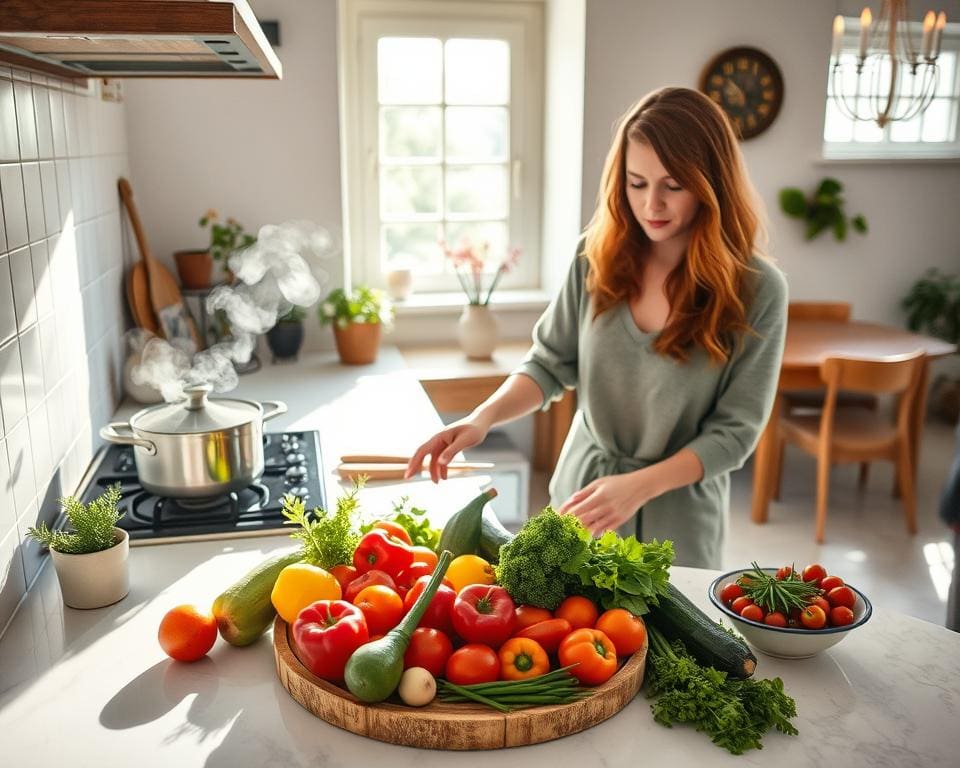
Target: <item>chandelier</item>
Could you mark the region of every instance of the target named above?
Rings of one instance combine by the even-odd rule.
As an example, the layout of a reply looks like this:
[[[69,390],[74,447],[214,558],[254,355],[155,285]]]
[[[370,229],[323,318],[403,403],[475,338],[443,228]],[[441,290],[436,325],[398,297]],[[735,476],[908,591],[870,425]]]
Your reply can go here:
[[[842,56],[844,29],[843,17],[838,15],[834,18],[831,63],[832,96],[841,113],[849,119],[876,122],[882,129],[888,122],[909,120],[923,112],[931,102],[936,88],[941,39],[946,20],[945,12],[928,11],[924,17],[922,39],[918,50],[915,46],[908,25],[906,0],[883,0],[878,19],[874,21],[869,7],[864,8],[860,17],[859,49],[856,57]]]

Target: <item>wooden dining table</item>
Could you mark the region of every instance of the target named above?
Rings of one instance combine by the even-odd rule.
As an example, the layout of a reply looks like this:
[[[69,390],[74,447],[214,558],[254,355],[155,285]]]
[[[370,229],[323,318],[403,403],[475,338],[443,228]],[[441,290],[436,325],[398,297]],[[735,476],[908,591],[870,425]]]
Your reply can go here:
[[[914,401],[911,413],[911,466],[915,476],[925,411],[930,362],[934,359],[946,356],[956,351],[956,346],[943,340],[914,333],[895,327],[860,321],[791,320],[788,325],[777,395],[770,417],[758,443],[754,456],[753,493],[751,513],[752,520],[757,524],[767,521],[769,503],[772,496],[778,451],[777,439],[783,392],[789,390],[825,390],[819,371],[821,362],[830,356],[843,356],[879,358],[909,353],[922,348],[926,353],[926,363],[923,368],[919,395]]]

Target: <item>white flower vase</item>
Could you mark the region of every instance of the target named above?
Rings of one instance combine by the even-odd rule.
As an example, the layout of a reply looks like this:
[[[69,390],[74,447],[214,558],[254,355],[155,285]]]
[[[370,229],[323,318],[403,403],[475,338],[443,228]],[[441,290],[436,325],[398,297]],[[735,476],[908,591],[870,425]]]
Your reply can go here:
[[[60,585],[64,603],[69,607],[81,609],[100,608],[117,602],[129,593],[129,538],[126,530],[115,528],[116,544],[108,549],[88,554],[68,554],[50,550]]]
[[[461,348],[469,359],[490,360],[496,347],[498,333],[495,317],[488,306],[471,304],[464,307],[458,323],[458,337]]]

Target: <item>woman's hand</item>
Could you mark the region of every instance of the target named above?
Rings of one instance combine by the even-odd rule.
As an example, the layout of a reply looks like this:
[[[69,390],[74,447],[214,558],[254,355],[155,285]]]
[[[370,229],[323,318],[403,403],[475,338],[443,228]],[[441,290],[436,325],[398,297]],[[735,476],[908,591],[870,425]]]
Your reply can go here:
[[[429,469],[431,480],[436,484],[441,479],[447,479],[448,464],[459,452],[483,442],[490,427],[477,418],[467,417],[456,422],[434,435],[419,447],[410,460],[405,472],[404,479],[413,477],[421,472],[426,458],[430,456]]]
[[[570,496],[557,511],[561,514],[571,514],[577,517],[594,538],[609,530],[614,530],[631,518],[644,504],[656,495],[650,487],[649,476],[643,469],[632,472],[598,478]]]

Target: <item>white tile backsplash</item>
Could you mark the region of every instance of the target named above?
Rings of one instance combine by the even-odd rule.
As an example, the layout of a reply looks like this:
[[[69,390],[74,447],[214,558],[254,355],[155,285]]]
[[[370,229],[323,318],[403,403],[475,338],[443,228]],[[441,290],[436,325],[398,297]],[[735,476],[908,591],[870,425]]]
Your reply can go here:
[[[99,444],[98,429],[114,412],[119,400],[123,347],[123,239],[116,188],[118,175],[129,176],[123,105],[100,101],[97,88],[83,88],[24,72],[0,69],[0,633],[47,556],[36,543],[25,538],[26,529],[40,520],[54,521],[58,496],[74,493]]]

